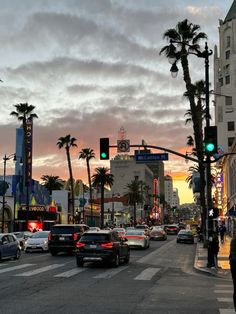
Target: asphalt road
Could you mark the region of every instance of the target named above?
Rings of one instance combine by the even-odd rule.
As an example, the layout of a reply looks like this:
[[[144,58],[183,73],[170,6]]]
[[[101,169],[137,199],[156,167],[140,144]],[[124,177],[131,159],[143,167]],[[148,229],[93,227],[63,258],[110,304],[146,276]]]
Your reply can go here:
[[[177,244],[174,236],[169,236],[167,241],[152,241],[149,250],[132,250],[130,263],[122,265],[117,268],[110,268],[106,266],[87,263],[82,269],[76,266],[75,257],[63,254],[53,257],[48,253],[37,253],[23,254],[19,261],[6,260],[0,263],[0,314],[7,314],[28,314],[55,313],[72,314],[76,313],[83,314],[137,314],[156,313],[160,314],[221,313],[232,313],[226,310],[232,308],[231,282],[224,279],[212,277],[196,272],[193,268],[196,245]],[[221,302],[219,297],[220,292]]]

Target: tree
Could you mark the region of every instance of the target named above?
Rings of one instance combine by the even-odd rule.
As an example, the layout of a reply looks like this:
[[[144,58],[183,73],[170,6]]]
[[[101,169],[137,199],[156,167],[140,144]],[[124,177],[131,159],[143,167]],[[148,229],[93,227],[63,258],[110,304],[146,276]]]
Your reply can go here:
[[[90,160],[94,158],[95,158],[95,154],[93,149],[87,148],[85,148],[81,150],[79,154],[79,159],[83,159],[86,160],[87,170],[89,186],[90,196],[91,215],[91,220],[93,216],[92,202],[93,203],[92,186],[91,181],[90,164]]]
[[[71,159],[70,154],[70,149],[73,147],[77,147],[77,144],[75,143],[77,139],[76,139],[69,134],[64,137],[60,137],[58,140],[57,145],[59,149],[63,148],[64,147],[66,151],[67,160],[69,172],[70,182],[71,201],[72,209],[73,222],[74,224],[75,214],[74,193],[74,181],[72,171]]]
[[[46,188],[49,192],[51,196],[52,195],[52,191],[55,190],[60,190],[64,187],[64,183],[63,180],[61,180],[59,176],[48,175],[44,175],[40,178],[44,181],[42,183]]]
[[[205,224],[206,220],[206,212],[205,195],[202,194],[205,188],[205,171],[204,167],[202,163],[204,154],[203,147],[202,115],[202,112],[197,105],[195,100],[196,94],[196,89],[192,83],[190,75],[188,59],[189,54],[193,53],[198,55],[199,47],[199,40],[208,38],[204,32],[199,32],[201,26],[191,23],[186,19],[177,24],[176,28],[169,29],[164,33],[164,37],[169,41],[179,42],[177,44],[180,49],[178,56],[177,62],[181,62],[186,89],[186,95],[188,98],[190,104],[190,108],[192,116],[194,138],[196,147],[196,151],[197,157],[199,161],[198,165],[199,165],[200,180],[201,190],[200,196],[203,216],[203,225],[204,231],[206,226]],[[161,49],[160,53],[165,52],[167,57],[170,51],[169,45]]]
[[[101,228],[105,227],[104,226],[104,195],[105,187],[107,187],[111,188],[113,184],[114,180],[113,176],[110,172],[109,174],[109,168],[105,167],[99,167],[95,169],[95,174],[93,174],[92,178],[92,182],[93,186],[98,187],[101,189]]]
[[[137,222],[136,219],[136,209],[137,203],[143,202],[142,201],[143,198],[140,189],[140,182],[142,181],[139,181],[135,179],[136,180],[132,180],[131,183],[126,185],[128,193],[126,195],[128,196],[129,200],[129,204],[132,205],[133,205],[133,224],[135,227]]]

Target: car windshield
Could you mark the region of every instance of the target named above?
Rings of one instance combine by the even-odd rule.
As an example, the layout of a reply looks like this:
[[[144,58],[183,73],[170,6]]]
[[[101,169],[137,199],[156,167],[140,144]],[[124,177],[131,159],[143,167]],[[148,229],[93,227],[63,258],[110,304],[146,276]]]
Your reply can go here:
[[[37,232],[34,232],[36,233],[32,234],[31,238],[47,238],[48,236],[49,231],[41,231]]]
[[[192,232],[190,231],[182,231],[182,230],[178,233],[181,234],[188,235],[192,235]]]
[[[88,234],[90,233],[83,233],[85,234],[81,237],[80,242],[99,242],[97,243],[103,242],[107,242],[109,239],[108,234],[98,233],[94,233]]]
[[[129,230],[128,232],[127,230],[126,236],[134,235],[138,235],[136,236],[141,235],[139,236],[143,235],[144,235],[144,231],[140,230]]]
[[[23,238],[24,236],[24,232],[20,232],[18,233],[14,233],[14,235],[18,238]]]
[[[119,232],[124,232],[126,230],[123,228],[115,228],[112,230]]]

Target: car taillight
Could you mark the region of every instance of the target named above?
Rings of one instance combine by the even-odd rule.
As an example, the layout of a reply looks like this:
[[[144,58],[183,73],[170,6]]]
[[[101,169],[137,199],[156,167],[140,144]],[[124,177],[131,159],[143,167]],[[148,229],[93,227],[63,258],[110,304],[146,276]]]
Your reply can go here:
[[[78,240],[76,239],[78,238],[76,233],[74,233],[73,236],[74,241]]]
[[[48,239],[49,241],[53,238],[52,237],[51,231],[48,235]]]
[[[85,245],[85,243],[79,242],[77,242],[76,245],[77,248],[84,247]]]
[[[107,243],[103,243],[102,242],[101,247],[108,248],[113,248],[113,242],[109,242]]]

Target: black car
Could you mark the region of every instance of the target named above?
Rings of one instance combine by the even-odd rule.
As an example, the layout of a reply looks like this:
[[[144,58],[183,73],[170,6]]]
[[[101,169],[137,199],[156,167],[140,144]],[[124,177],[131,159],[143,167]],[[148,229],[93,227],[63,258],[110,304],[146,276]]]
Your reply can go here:
[[[182,242],[183,243],[187,243],[194,244],[194,236],[191,230],[180,230],[177,236],[176,242],[178,243]]]
[[[58,254],[56,253],[63,252],[71,253],[75,251],[77,241],[79,240],[81,236],[85,231],[89,230],[89,226],[88,226],[84,224],[58,224],[53,226],[52,225],[50,232],[48,236],[48,246],[50,253],[54,256]]]
[[[102,230],[98,231],[88,231],[84,233],[76,245],[76,259],[78,267],[82,266],[86,262],[106,262],[110,263],[114,267],[118,267],[121,261],[128,263],[130,258],[130,251],[129,247],[127,243],[127,239],[120,237],[116,231],[110,230]]]

